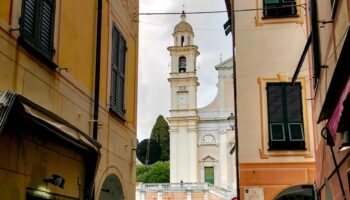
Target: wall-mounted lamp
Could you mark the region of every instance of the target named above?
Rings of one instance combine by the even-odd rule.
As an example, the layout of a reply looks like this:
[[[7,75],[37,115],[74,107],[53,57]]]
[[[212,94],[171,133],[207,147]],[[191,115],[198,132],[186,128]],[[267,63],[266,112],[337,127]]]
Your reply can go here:
[[[227,119],[229,123],[229,125],[233,131],[235,128],[234,120],[235,118],[233,114],[234,113],[230,113],[230,115]]]
[[[344,151],[350,149],[350,141],[349,132],[348,130],[344,130],[346,131],[342,132],[342,143],[339,149],[339,151]]]
[[[48,179],[44,179],[45,184],[46,183],[50,183],[59,187],[63,189],[64,188],[65,180],[64,178],[58,175],[54,174],[49,178]]]
[[[236,148],[236,145],[234,144],[231,149],[230,151],[230,155],[231,155],[235,152]]]

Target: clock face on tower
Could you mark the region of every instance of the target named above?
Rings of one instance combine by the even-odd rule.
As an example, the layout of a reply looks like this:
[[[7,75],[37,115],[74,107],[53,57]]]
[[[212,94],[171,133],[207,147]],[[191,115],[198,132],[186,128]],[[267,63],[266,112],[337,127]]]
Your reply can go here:
[[[186,105],[187,101],[187,93],[178,93],[177,98],[177,102],[179,106],[182,106]]]

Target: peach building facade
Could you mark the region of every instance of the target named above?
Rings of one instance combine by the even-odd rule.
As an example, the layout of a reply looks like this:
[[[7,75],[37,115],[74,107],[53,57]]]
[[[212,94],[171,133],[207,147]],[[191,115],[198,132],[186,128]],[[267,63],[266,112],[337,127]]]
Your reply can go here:
[[[239,173],[240,199],[280,199],[289,188],[301,188],[308,184],[311,199],[316,178],[314,130],[314,123],[312,101],[313,96],[312,81],[313,74],[309,71],[312,63],[311,56],[306,56],[301,68],[296,84],[292,87],[290,83],[310,34],[309,25],[308,1],[300,0],[285,1],[281,0],[239,0],[231,1],[227,0],[226,3],[231,21],[232,33],[234,37],[234,70],[236,74],[237,88],[237,124],[239,151]],[[296,197],[298,193],[293,192],[291,197]]]

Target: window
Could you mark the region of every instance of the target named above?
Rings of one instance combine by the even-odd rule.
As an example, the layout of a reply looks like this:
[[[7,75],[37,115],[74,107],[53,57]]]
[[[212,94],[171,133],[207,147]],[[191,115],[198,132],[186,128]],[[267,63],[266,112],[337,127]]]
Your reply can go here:
[[[179,91],[186,91],[187,89],[187,87],[185,86],[179,86]]]
[[[125,40],[121,34],[114,25],[113,27],[112,34],[112,42],[111,63],[112,67],[111,68],[111,75],[110,98],[110,109],[120,117],[124,118],[125,113],[124,100],[125,95],[124,93],[125,73],[126,57],[126,53],[127,49]]]
[[[186,72],[186,57],[182,56],[180,57],[179,58],[179,72],[182,73]]]
[[[280,17],[293,16],[297,16],[297,13],[296,0],[264,0],[264,17]]]
[[[181,46],[184,46],[184,36],[181,36]]]
[[[305,150],[304,128],[303,125],[302,102],[301,91],[301,84],[297,83],[292,87],[288,82],[283,82],[281,83],[267,83],[267,92],[268,114],[269,143],[269,150]]]
[[[205,182],[207,183],[214,184],[214,167],[204,167]]]
[[[216,142],[216,140],[214,136],[212,135],[204,135],[201,140],[201,143],[204,144],[215,144]]]
[[[46,59],[52,60],[53,54],[53,38],[54,32],[55,4],[55,0],[23,0],[22,7],[22,13],[20,23],[20,40],[24,42],[26,45],[35,50]]]

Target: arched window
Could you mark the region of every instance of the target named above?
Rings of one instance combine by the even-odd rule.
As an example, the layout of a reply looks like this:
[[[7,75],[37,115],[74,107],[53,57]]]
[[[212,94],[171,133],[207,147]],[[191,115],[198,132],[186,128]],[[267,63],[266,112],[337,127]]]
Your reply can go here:
[[[180,57],[179,58],[179,72],[182,73],[186,72],[186,57],[182,56]]]
[[[190,45],[191,45],[190,38],[190,36],[188,36],[188,39],[187,44]]]
[[[201,143],[204,144],[215,144],[216,142],[216,140],[214,136],[209,134],[205,135],[201,138]]]
[[[181,46],[184,46],[184,36],[181,36]]]

